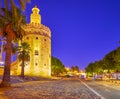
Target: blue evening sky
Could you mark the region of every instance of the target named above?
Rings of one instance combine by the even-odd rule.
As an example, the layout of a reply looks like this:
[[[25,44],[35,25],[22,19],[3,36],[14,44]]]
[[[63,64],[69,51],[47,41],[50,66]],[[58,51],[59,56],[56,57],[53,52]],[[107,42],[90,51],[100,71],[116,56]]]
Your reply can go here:
[[[25,13],[27,18],[27,22],[29,22],[29,17],[31,13],[31,10],[36,4],[40,10],[40,12],[42,19],[42,24],[46,25],[47,26],[51,29],[52,39],[52,55],[58,58],[62,61],[65,66],[70,67],[73,65],[77,65],[81,68],[79,69],[83,69],[91,62],[93,62],[101,59],[109,52],[117,48],[119,45],[118,41],[120,40],[120,0],[31,0],[31,4],[27,4],[27,7]]]

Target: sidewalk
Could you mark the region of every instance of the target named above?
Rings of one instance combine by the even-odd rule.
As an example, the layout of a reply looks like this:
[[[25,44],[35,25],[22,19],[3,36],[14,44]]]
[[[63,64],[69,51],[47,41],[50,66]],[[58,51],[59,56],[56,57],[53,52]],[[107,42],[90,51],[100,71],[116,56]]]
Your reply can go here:
[[[18,85],[23,84],[29,82],[27,83],[32,83],[34,81],[42,81],[40,82],[44,81],[48,81],[57,80],[59,79],[54,77],[50,78],[46,78],[38,77],[33,77],[25,76],[25,77],[23,80],[21,77],[17,76],[11,76],[11,86],[13,87],[9,88],[0,88],[0,99],[10,99],[6,96],[5,92],[11,90],[15,89],[14,86],[16,85],[20,86]],[[0,76],[0,84],[2,80],[2,76]],[[16,99],[15,97],[14,99]],[[11,93],[12,93],[12,92],[11,91]],[[20,99],[20,98],[19,97],[19,99]]]
[[[102,81],[96,81],[94,82],[102,85],[103,85],[107,87],[113,88],[117,90],[120,90],[120,83],[118,83],[115,81],[106,81],[102,80],[104,81],[100,80]]]
[[[107,80],[103,79],[104,80],[99,79],[95,80],[92,78],[87,78],[86,80],[90,81],[94,81],[96,83],[103,85],[107,87],[113,88],[117,90],[120,90],[120,80],[112,79],[108,80],[110,79],[105,79]]]
[[[9,99],[5,94],[4,92],[6,92],[4,91],[8,89],[6,88],[0,88],[0,99]]]

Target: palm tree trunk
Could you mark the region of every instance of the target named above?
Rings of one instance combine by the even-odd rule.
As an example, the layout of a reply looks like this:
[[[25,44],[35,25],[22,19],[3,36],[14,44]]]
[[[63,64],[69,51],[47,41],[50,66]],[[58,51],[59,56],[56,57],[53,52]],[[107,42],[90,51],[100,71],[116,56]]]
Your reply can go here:
[[[5,62],[4,71],[2,83],[0,85],[2,87],[10,87],[11,83],[10,85],[10,70],[11,60],[12,46],[12,37],[7,38],[9,37],[7,37],[6,42],[7,40],[6,47],[6,51]]]
[[[2,83],[1,82],[0,87],[10,87],[11,86],[10,79],[10,72],[11,60],[12,46],[12,40],[13,40],[15,36],[11,26],[11,24],[7,24],[9,25],[6,25],[6,30],[7,34],[6,39],[6,51],[5,55],[6,53],[5,58],[5,62],[4,71]]]
[[[24,80],[24,59],[22,59],[22,63],[21,72],[21,76]]]

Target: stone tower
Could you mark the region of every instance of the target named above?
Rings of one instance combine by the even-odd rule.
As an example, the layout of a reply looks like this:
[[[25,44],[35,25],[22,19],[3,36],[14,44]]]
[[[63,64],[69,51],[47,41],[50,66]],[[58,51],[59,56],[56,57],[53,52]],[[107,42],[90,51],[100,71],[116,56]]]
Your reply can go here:
[[[29,43],[31,48],[30,55],[30,61],[26,62],[25,65],[25,75],[42,76],[46,77],[51,76],[51,33],[50,29],[42,24],[41,23],[41,14],[40,16],[39,11],[40,11],[36,5],[33,9],[32,7],[32,13],[30,17],[30,23],[25,25],[26,26],[23,26],[24,31],[25,29],[25,36],[23,40],[28,43]],[[21,69],[20,65],[18,69],[18,75],[20,72],[20,67]]]

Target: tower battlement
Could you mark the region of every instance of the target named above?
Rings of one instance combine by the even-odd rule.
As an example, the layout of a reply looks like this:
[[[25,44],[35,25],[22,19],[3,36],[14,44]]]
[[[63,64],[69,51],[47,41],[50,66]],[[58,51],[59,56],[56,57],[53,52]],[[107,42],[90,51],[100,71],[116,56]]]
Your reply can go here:
[[[51,39],[51,33],[50,29],[46,26],[42,24],[36,25],[31,24],[27,24],[22,27],[27,33],[27,34],[32,32],[33,33],[37,32],[48,35]]]

